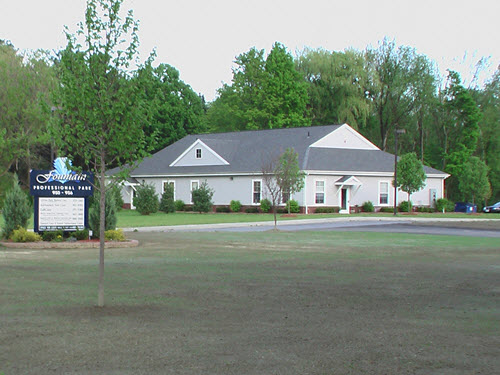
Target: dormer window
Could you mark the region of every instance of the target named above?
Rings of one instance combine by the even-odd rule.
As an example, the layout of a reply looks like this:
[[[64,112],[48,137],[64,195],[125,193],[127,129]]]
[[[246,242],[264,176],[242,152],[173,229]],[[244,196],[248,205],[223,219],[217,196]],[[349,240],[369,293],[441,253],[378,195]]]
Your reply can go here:
[[[202,150],[201,148],[197,148],[195,151],[196,157],[196,159],[201,159],[202,157]]]

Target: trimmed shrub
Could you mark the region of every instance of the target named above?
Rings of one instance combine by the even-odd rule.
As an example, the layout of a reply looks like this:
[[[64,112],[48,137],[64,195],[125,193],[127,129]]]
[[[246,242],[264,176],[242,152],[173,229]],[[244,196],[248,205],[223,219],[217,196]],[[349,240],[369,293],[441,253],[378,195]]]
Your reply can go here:
[[[193,210],[200,213],[204,212],[208,212],[212,210],[212,199],[214,192],[208,185],[205,180],[198,188],[193,190],[192,193],[193,206]]]
[[[72,237],[73,235],[76,239],[77,240],[88,240],[89,236],[89,231],[88,229],[84,229],[82,230],[78,230],[72,233]]]
[[[63,231],[62,230],[58,230],[56,231],[44,231],[41,236],[43,241],[45,241],[49,242],[58,240],[61,241],[64,235]]]
[[[98,239],[100,228],[100,193],[96,191],[92,199],[89,210],[89,226],[93,233],[93,237]],[[106,194],[105,199],[105,230],[115,229],[117,221],[115,205],[115,200],[111,194]]]
[[[245,212],[248,213],[259,213],[259,211],[257,207],[249,207],[245,209]]]
[[[37,242],[42,240],[41,236],[38,234],[34,232],[30,232],[25,228],[20,228],[12,231],[11,238],[13,242]]]
[[[398,211],[401,212],[411,212],[412,208],[412,203],[407,201],[403,201],[399,203],[398,207]]]
[[[361,208],[363,212],[373,212],[375,211],[373,203],[371,201],[367,201],[363,203]]]
[[[271,210],[272,204],[270,200],[268,199],[262,199],[260,202],[260,208],[263,213],[267,213]]]
[[[181,200],[175,200],[174,203],[174,207],[175,211],[184,211],[185,207],[185,203]]]
[[[159,210],[166,213],[171,213],[175,211],[174,194],[174,188],[172,184],[166,184],[165,189],[165,190],[162,195],[159,206]]]
[[[322,213],[338,213],[340,209],[339,207],[318,207],[315,209],[315,213],[321,214]]]
[[[230,213],[231,211],[230,207],[226,206],[218,206],[220,207],[216,207],[216,212],[221,213]]]
[[[441,198],[436,200],[436,211],[441,212],[454,212],[454,208],[455,204],[451,201],[445,198]]]
[[[136,188],[136,193],[134,199],[134,205],[138,211],[143,215],[148,215],[152,213],[157,213],[159,206],[159,201],[158,196],[153,185],[147,184],[142,184]],[[108,229],[114,229],[113,227]]]
[[[126,241],[126,239],[122,229],[117,229],[119,230],[109,230],[105,231],[105,240],[108,241]]]
[[[295,200],[288,200],[286,204],[287,212],[288,214],[288,209],[290,213],[300,213],[300,208],[299,203]]]
[[[238,200],[231,200],[230,204],[230,208],[232,212],[239,212],[241,209],[241,202]]]
[[[4,225],[2,235],[5,238],[10,238],[14,230],[21,228],[27,229],[28,221],[32,213],[27,195],[22,190],[18,182],[17,175],[14,175],[14,180],[12,188],[6,193],[4,204],[2,212],[4,220]]]
[[[192,212],[194,209],[192,205],[185,205],[184,208],[184,212]]]
[[[384,206],[379,209],[379,212],[384,213],[392,213],[394,212],[394,208],[392,207]]]
[[[417,207],[416,208],[417,212],[424,213],[432,213],[436,210],[434,208],[430,207],[423,206],[419,206]]]

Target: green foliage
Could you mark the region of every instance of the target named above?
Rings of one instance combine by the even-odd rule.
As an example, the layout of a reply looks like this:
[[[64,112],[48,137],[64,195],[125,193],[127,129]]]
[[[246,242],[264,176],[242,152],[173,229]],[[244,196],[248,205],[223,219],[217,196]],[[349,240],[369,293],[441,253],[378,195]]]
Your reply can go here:
[[[11,238],[13,242],[37,242],[42,240],[41,236],[36,233],[28,231],[27,230],[26,228],[18,228],[20,229],[15,229],[12,233],[10,238]]]
[[[174,205],[175,211],[184,211],[185,205],[185,203],[181,200],[175,200]]]
[[[126,239],[122,229],[117,229],[119,230],[106,230],[105,233],[105,240],[108,241],[126,241]]]
[[[338,213],[340,210],[340,208],[338,207],[317,207],[314,212],[315,213],[319,214],[334,213]]]
[[[491,187],[488,178],[488,167],[483,161],[478,158],[473,156],[463,165],[463,169],[458,177],[459,183],[459,189],[462,196],[463,200],[468,201],[470,200],[472,203],[484,201],[486,199],[491,195]]]
[[[401,201],[398,206],[398,211],[401,212],[411,212],[413,206],[411,202],[412,201]],[[393,212],[393,211],[394,210],[390,211]]]
[[[287,148],[282,155],[281,155],[274,171],[276,181],[283,195],[283,193],[290,197],[296,192],[301,191],[304,185],[305,173],[300,168],[298,161],[298,155],[293,148]],[[286,206],[290,208],[290,205]]]
[[[171,184],[165,184],[165,189],[163,193],[160,201],[159,210],[166,213],[171,213],[175,212],[174,193],[174,186]]]
[[[441,198],[436,200],[436,211],[439,212],[454,212],[454,210],[455,204],[451,201],[445,198]]]
[[[417,147],[424,142],[422,137],[423,125],[423,112],[435,95],[436,89],[436,69],[426,56],[418,54],[415,49],[407,46],[396,46],[396,42],[385,39],[379,43],[378,48],[367,48],[365,55],[366,73],[368,77],[368,83],[364,91],[373,107],[373,112],[371,117],[364,128],[365,135],[384,150],[388,150],[396,125],[413,124],[407,127],[407,137],[411,140],[417,140]],[[404,146],[408,142],[402,142]]]
[[[46,231],[42,232],[42,240],[45,241],[49,242],[58,240],[61,241],[64,235],[64,233],[62,230],[58,230],[56,231]]]
[[[362,211],[365,212],[373,212],[375,211],[373,203],[371,201],[367,201],[362,204]]]
[[[297,201],[295,200],[288,200],[286,204],[287,209],[289,213],[300,213],[300,207]]]
[[[231,211],[230,207],[226,206],[220,206],[216,207],[216,212],[221,213],[230,213]]]
[[[254,48],[247,52],[238,56],[235,62],[237,67],[233,69],[232,85],[224,85],[219,91],[219,96],[211,105],[207,114],[207,119],[210,129],[220,131],[228,131],[262,129],[306,126],[310,125],[310,120],[307,115],[307,86],[300,74],[295,68],[293,58],[281,43],[275,43],[267,58],[264,58],[264,50],[258,50]]]
[[[121,190],[122,186],[117,184],[114,184],[111,188],[108,193],[112,196],[115,202],[115,207],[117,211],[121,211],[123,207],[124,203],[123,196],[122,198]]]
[[[0,40],[0,80],[1,84],[0,93],[0,176],[6,174],[15,163],[15,168],[24,184],[28,184],[27,178],[29,170],[36,165],[44,165],[43,156],[44,149],[49,146],[50,139],[47,135],[48,114],[44,109],[43,105],[47,100],[50,92],[56,85],[54,67],[51,63],[47,53],[40,51],[29,53],[22,53],[9,43]]]
[[[88,229],[83,229],[85,230],[78,230],[72,233],[72,234],[76,239],[81,241],[84,240],[88,240],[89,238],[89,233]]]
[[[100,228],[100,194],[98,191],[94,191],[94,196],[92,197],[89,209],[89,226],[93,233],[93,237],[99,238]],[[105,230],[115,229],[117,221],[115,204],[115,200],[111,194],[105,194]]]
[[[203,98],[196,93],[192,88],[181,80],[179,72],[173,67],[167,64],[161,64],[155,69],[149,61],[139,70],[137,79],[144,88],[145,98],[148,105],[144,107],[149,120],[144,124],[144,133],[151,138],[155,137],[157,141],[152,152],[158,151],[189,134],[206,132],[205,121],[205,114],[206,108]]]
[[[393,213],[394,211],[393,207],[392,207],[382,206],[384,207],[380,207],[379,212],[384,213]]]
[[[230,204],[230,208],[232,212],[240,212],[241,208],[241,202],[238,200],[231,200]]]
[[[357,128],[365,124],[370,113],[371,105],[366,95],[365,91],[368,84],[368,71],[365,67],[365,60],[362,52],[351,50],[347,50],[343,52],[332,52],[320,49],[318,50],[307,50],[300,55],[296,62],[297,68],[303,75],[308,85],[312,121],[314,125],[336,124],[349,123],[352,127]]]
[[[268,199],[262,199],[260,202],[260,208],[261,212],[266,213],[268,213],[271,209],[272,208],[272,204],[270,200]]]
[[[28,198],[19,185],[16,174],[14,177],[12,188],[7,192],[2,213],[4,220],[4,225],[2,235],[5,238],[9,238],[14,230],[21,228],[27,228],[29,217],[30,219],[32,213]]]
[[[259,209],[256,207],[249,207],[245,208],[245,213],[259,213]]]
[[[212,199],[214,192],[208,185],[205,180],[198,188],[192,191],[193,209],[194,211],[202,213],[203,212],[208,212],[212,210]]]
[[[476,90],[473,92],[476,101],[482,112],[482,116],[479,123],[480,131],[478,142],[478,146],[476,150],[476,155],[481,157],[489,168],[489,178],[492,192],[491,197],[493,202],[500,201],[500,107],[500,65],[491,79],[486,84],[483,90]]]
[[[417,159],[416,153],[412,152],[413,153],[408,153],[400,157],[397,166],[397,187],[408,194],[408,199],[410,199],[411,194],[420,190],[425,186],[426,175],[421,161]]]
[[[159,208],[159,203],[158,196],[153,185],[146,184],[142,184],[137,187],[133,202],[136,209],[139,212],[143,215],[148,215],[152,213],[156,213]]]

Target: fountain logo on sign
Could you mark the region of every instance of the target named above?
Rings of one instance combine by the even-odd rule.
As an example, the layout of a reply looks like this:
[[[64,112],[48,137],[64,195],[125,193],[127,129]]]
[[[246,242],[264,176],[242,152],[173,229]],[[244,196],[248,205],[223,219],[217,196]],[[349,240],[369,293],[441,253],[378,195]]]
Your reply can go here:
[[[58,158],[53,162],[54,170],[32,170],[30,173],[30,192],[34,197],[34,232],[53,231],[59,230],[68,231],[82,230],[88,227],[88,198],[93,195],[93,175],[89,172],[76,172],[71,170],[71,162],[65,158]]]

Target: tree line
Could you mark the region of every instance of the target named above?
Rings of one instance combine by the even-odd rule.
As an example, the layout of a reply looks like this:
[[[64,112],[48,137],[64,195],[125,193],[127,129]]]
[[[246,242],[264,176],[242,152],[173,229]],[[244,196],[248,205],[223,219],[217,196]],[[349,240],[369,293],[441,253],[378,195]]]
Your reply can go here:
[[[447,195],[452,200],[470,200],[460,188],[460,176],[470,173],[470,168],[485,170],[489,184],[483,196],[494,201],[500,200],[500,69],[481,87],[473,83],[466,88],[457,72],[450,71],[444,77],[439,74],[435,63],[409,46],[399,46],[393,41],[385,39],[376,46],[363,50],[328,51],[321,49],[306,49],[294,57],[281,43],[275,43],[267,55],[264,50],[253,48],[235,58],[232,81],[219,87],[216,99],[208,103],[187,84],[181,80],[179,71],[166,63],[154,64],[154,54],[136,70],[127,75],[109,68],[104,55],[93,55],[94,66],[104,68],[103,75],[116,77],[108,84],[120,86],[123,92],[110,100],[122,100],[124,106],[137,106],[133,121],[140,123],[147,152],[155,152],[189,134],[348,123],[386,152],[394,152],[395,129],[405,129],[405,133],[399,135],[399,154],[414,152],[423,163],[452,174],[447,183]],[[60,108],[54,96],[69,69],[76,69],[82,56],[75,48],[59,51],[55,56],[45,51],[22,53],[7,41],[0,41],[0,190],[3,195],[15,171],[24,185],[28,185],[28,173],[31,168],[51,169],[51,159],[58,153],[57,135],[48,131]],[[76,107],[86,94],[83,90],[99,90],[93,83],[71,92]],[[118,119],[118,123],[126,123],[131,119]],[[116,159],[109,165],[119,165],[121,161]]]

